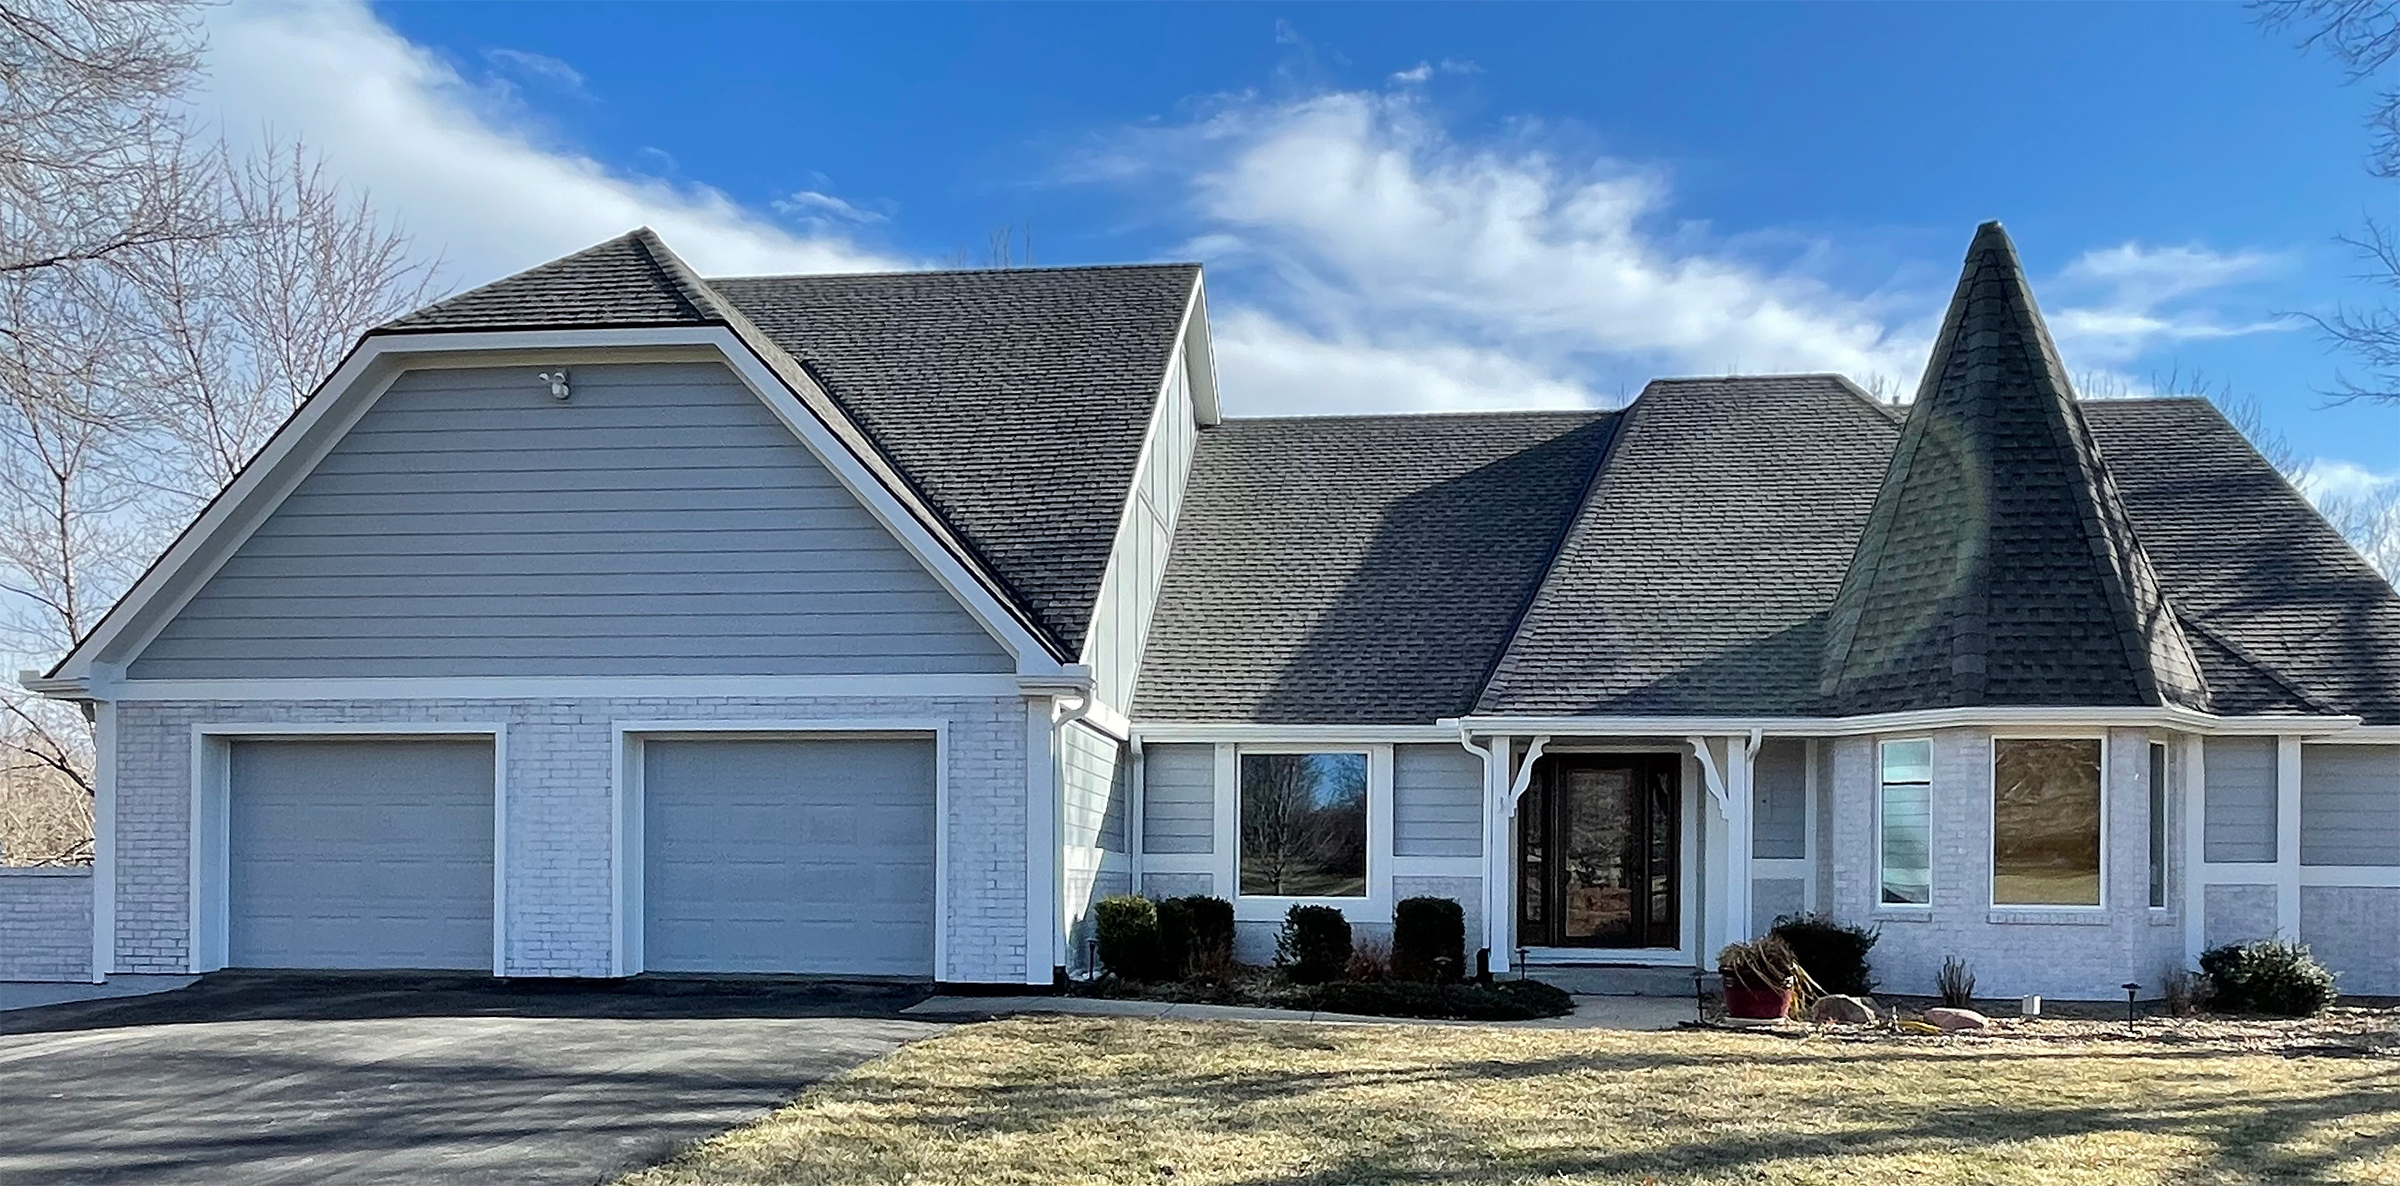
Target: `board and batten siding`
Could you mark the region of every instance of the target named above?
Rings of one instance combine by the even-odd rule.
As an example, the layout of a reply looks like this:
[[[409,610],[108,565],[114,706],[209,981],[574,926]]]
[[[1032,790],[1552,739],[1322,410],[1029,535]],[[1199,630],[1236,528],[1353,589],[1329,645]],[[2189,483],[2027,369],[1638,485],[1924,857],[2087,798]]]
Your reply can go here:
[[[1142,812],[1143,852],[1164,854],[1208,854],[1214,852],[1214,747],[1207,744],[1183,743],[1151,743],[1142,752]]]
[[[1097,700],[1121,709],[1130,704],[1143,647],[1159,593],[1195,447],[1196,431],[1187,363],[1188,351],[1177,349],[1150,422],[1137,466],[1126,512],[1105,570],[1082,660],[1093,668]]]
[[[1393,747],[1393,854],[1399,856],[1481,856],[1481,815],[1483,768],[1481,759],[1456,744],[1446,745],[1397,745]]]
[[[2204,859],[2210,862],[2243,863],[2271,863],[2277,860],[2277,740],[2272,737],[2210,737],[2204,741]]]
[[[576,367],[571,400],[555,401],[531,368],[429,369],[404,373],[131,665],[135,679],[644,675],[817,675],[1012,671],[1007,653],[756,396],[721,364],[689,362]]]
[[[1065,843],[1071,847],[1091,848],[1114,853],[1128,852],[1127,822],[1130,794],[1122,743],[1078,721],[1061,731]]]
[[[2307,745],[2302,750],[2300,797],[2300,859],[2304,866],[2400,866],[2400,745]]]

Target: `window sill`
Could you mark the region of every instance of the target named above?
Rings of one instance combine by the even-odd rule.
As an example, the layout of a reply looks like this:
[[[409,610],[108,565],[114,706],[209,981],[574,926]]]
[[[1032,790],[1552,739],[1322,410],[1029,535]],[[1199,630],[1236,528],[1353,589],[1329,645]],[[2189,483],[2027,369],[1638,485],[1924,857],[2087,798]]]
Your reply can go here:
[[[1934,918],[1931,907],[1910,908],[1882,907],[1872,912],[1869,918],[1875,922],[1896,922],[1917,923],[1930,922]]]
[[[1994,907],[1987,913],[1987,923],[2003,925],[2107,926],[2117,920],[2104,908],[2020,908]]]
[[[2148,912],[2150,924],[2154,926],[2179,926],[2181,921],[2176,912],[2168,908],[2149,908]]]

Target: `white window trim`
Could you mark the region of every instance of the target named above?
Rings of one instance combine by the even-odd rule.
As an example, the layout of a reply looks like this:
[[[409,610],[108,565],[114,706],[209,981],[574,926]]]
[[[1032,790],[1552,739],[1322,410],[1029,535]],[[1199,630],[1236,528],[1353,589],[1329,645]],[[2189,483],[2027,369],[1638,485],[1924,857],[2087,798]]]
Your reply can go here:
[[[230,886],[230,745],[237,740],[397,740],[490,737],[494,750],[492,975],[507,976],[508,781],[507,727],[504,723],[390,721],[324,723],[244,722],[198,723],[191,726],[190,759],[187,968],[194,975],[225,969],[229,958]]]
[[[1392,827],[1392,748],[1389,744],[1291,741],[1247,743],[1231,746],[1231,779],[1227,801],[1230,824],[1228,899],[1234,904],[1239,921],[1280,921],[1292,906],[1319,905],[1342,909],[1351,922],[1388,922],[1392,857],[1388,856]],[[1367,769],[1367,819],[1365,893],[1355,896],[1252,895],[1241,893],[1241,757],[1250,754],[1320,754],[1324,753],[1363,753]]]
[[[2110,799],[2114,781],[2111,775],[2111,747],[2107,733],[2101,730],[2049,730],[2032,732],[1995,732],[1991,737],[1985,766],[1988,778],[1987,809],[1988,832],[1985,869],[1988,907],[1991,911],[2016,913],[2025,912],[2054,915],[2105,914],[2109,907],[2108,887],[2112,864],[2109,851]],[[2090,905],[2034,904],[2003,903],[1997,899],[1997,752],[2000,741],[2098,741],[2100,817],[2098,822],[2099,856],[2099,903]]]
[[[951,919],[949,885],[949,722],[945,719],[887,719],[770,720],[766,719],[624,720],[612,722],[611,821],[611,925],[610,976],[627,977],[644,971],[643,899],[642,894],[644,848],[642,787],[643,743],[648,740],[718,740],[747,737],[790,740],[891,737],[932,738],[935,748],[933,969],[936,981],[954,981],[948,958],[948,932]],[[1040,900],[1029,894],[1028,907]]]
[[[1932,909],[1933,803],[1932,751],[1935,739],[1927,735],[1879,739],[1874,752],[1876,780],[1874,835],[1875,871],[1873,914],[1892,913],[1911,918],[1930,913]],[[1927,780],[1922,784],[1926,789],[1927,806],[1926,847],[1927,902],[1921,903],[1884,902],[1884,834],[1885,792],[1891,785],[1921,785],[1908,783],[1892,784],[1884,779],[1884,750],[1892,745],[1922,743],[1927,746]]]
[[[2176,832],[2173,826],[2178,797],[2175,792],[2176,755],[2172,746],[2164,740],[2151,739],[2144,752],[2145,776],[2158,775],[2146,798],[2145,811],[2153,801],[2160,808],[2148,822],[2148,830],[2145,834],[2145,857],[2154,848],[2159,856],[2158,897],[2163,900],[2147,905],[2154,918],[2172,913],[2175,900],[2175,854]],[[2103,783],[2103,811],[2105,819],[2106,779],[2104,766]],[[2144,889],[2145,902],[2149,902],[2150,886],[2146,876]],[[2152,755],[2158,756],[2155,772],[2148,767]],[[2105,840],[2103,860],[2105,866]]]

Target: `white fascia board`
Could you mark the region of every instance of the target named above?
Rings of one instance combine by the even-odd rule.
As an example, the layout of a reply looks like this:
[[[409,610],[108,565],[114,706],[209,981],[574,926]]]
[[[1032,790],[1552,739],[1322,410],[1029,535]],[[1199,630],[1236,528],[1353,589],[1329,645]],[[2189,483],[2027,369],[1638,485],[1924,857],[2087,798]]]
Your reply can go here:
[[[2361,717],[2288,715],[2225,717],[2179,708],[2112,706],[2108,707],[1985,707],[1924,710],[1844,717],[1700,716],[1660,717],[1531,717],[1473,716],[1440,722],[1468,734],[1529,733],[1659,736],[1694,734],[1740,734],[1755,729],[1782,736],[1842,736],[1946,727],[2108,727],[2163,728],[2215,735],[2347,735],[2361,727]]]
[[[1213,343],[1205,302],[1205,272],[1195,278],[1194,291],[1186,316],[1186,323],[1180,339],[1192,365],[1192,397],[1195,421],[1202,426],[1214,426],[1221,423],[1222,415],[1213,350]]]
[[[366,338],[103,619],[99,626],[46,678],[65,695],[110,700],[119,682],[104,665],[120,667],[146,647],[403,372],[430,366],[553,365],[562,357],[592,361],[638,361],[653,357],[712,358],[729,367],[876,518],[1015,659],[1020,675],[1055,674],[1065,669],[1007,606],[903,505],[734,333],[720,326],[377,335]]]
[[[124,680],[117,685],[112,699],[120,702],[477,699],[504,700],[733,696],[754,697],[916,697],[1013,698],[1022,694],[1018,676],[996,673],[928,673],[885,675],[758,676],[493,676]]]
[[[1148,723],[1136,721],[1130,725],[1134,740],[1141,742],[1225,742],[1265,744],[1436,742],[1455,745],[1461,737],[1456,725],[1302,725],[1179,723]]]

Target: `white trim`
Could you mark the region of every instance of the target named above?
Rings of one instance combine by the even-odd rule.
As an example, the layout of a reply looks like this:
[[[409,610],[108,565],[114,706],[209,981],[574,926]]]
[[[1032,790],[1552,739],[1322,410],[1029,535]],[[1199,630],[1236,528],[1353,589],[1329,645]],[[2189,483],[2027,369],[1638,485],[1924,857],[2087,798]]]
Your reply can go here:
[[[525,365],[545,364],[565,351],[633,350],[636,358],[663,347],[706,347],[743,381],[894,538],[1014,657],[1019,674],[1054,673],[1062,666],[1025,624],[902,502],[740,337],[722,326],[372,336],[366,338],[228,487],[59,666],[57,679],[45,681],[56,693],[111,698],[115,692],[98,663],[124,663],[140,653],[404,373],[435,361],[480,351],[494,353],[487,365],[507,365],[509,356],[521,356]]]
[[[1804,785],[1803,856],[1806,867],[1804,894],[1804,910],[1813,913],[1819,910],[1818,867],[1822,859],[1819,816],[1821,797],[1826,791],[1820,785],[1821,739],[1802,739],[1805,766]]]
[[[2112,870],[2110,825],[2113,813],[2110,802],[2115,788],[2111,767],[2113,746],[2106,731],[2069,731],[2036,733],[2014,731],[1992,733],[1987,748],[1985,767],[1988,775],[1987,818],[1990,822],[1985,867],[1988,910],[2013,914],[2105,914],[2110,908],[2109,878]],[[2099,745],[2098,769],[2100,810],[2097,835],[2098,857],[2098,901],[2093,904],[2003,903],[1997,898],[1997,743],[2002,740],[2043,741],[2097,741]]]
[[[2301,866],[2297,882],[2300,887],[2329,888],[2400,888],[2400,866]]]
[[[1064,894],[1059,823],[1061,798],[1055,701],[1031,696],[1026,701],[1026,728],[1024,962],[1020,979],[1027,985],[1048,985],[1054,981],[1053,956],[1060,943]],[[949,817],[944,803],[937,817],[945,820]]]
[[[1873,824],[1872,831],[1874,879],[1870,888],[1870,912],[1879,915],[1887,911],[1908,918],[1929,916],[1933,906],[1933,797],[1932,792],[1933,738],[1928,735],[1878,739],[1872,754],[1874,779]],[[1927,798],[1926,849],[1927,901],[1923,903],[1884,902],[1883,838],[1886,788],[1893,785],[1926,787]],[[1891,745],[1922,743],[1927,746],[1927,779],[1925,783],[1890,783],[1884,776],[1884,750]]]
[[[731,719],[617,720],[611,722],[611,888],[612,900],[610,974],[621,978],[643,972],[646,954],[642,922],[645,839],[643,832],[642,744],[651,740],[710,740],[758,738],[801,740],[877,737],[930,738],[934,744],[934,916],[932,966],[935,980],[949,979],[948,936],[951,920],[948,868],[950,721],[936,718],[860,718],[852,719]]]
[[[1806,876],[1810,871],[1810,862],[1804,858],[1752,858],[1752,875],[1757,880],[1789,880]]]
[[[187,971],[198,974],[224,969],[229,963],[231,745],[234,741],[315,740],[385,740],[490,737],[494,753],[493,975],[504,975],[506,958],[505,827],[507,788],[505,722],[373,722],[206,722],[190,725]]]
[[[94,705],[93,720],[95,756],[93,790],[92,941],[91,983],[103,983],[115,970],[115,889],[117,874],[117,824],[119,723],[117,706],[105,702]]]
[[[1233,903],[1238,921],[1278,921],[1294,905],[1321,905],[1337,907],[1353,922],[1388,923],[1392,897],[1390,857],[1393,823],[1393,753],[1390,744],[1370,743],[1343,744],[1260,743],[1232,746],[1229,812],[1233,818],[1229,893],[1221,895]],[[1364,757],[1367,796],[1364,883],[1362,894],[1354,896],[1291,895],[1250,895],[1241,891],[1240,814],[1241,808],[1240,757],[1251,754],[1314,754],[1355,753]]]
[[[2290,715],[2222,717],[2181,708],[2125,707],[1979,707],[1914,711],[1841,717],[1696,716],[1676,717],[1571,717],[1473,716],[1436,722],[1478,733],[1495,732],[1616,735],[1623,736],[1724,735],[1758,729],[1777,736],[1823,737],[1964,727],[2048,728],[2163,727],[2222,735],[2269,735],[2304,732],[2313,740],[2356,733],[2362,728],[2359,717]],[[2400,735],[2400,726],[2379,727]]]
[[[2181,865],[2184,915],[2184,946],[2186,963],[2195,962],[2205,946],[2205,741],[2199,735],[2184,734],[2179,739],[2183,754],[2181,791],[2183,807],[2181,819],[2183,858]]]
[[[1461,734],[1456,725],[1308,725],[1134,722],[1131,731],[1146,742],[1207,742],[1290,745],[1439,742],[1454,743]]]
[[[1015,674],[989,673],[790,676],[599,676],[401,677],[150,680],[124,680],[110,699],[125,701],[247,700],[618,699],[709,696],[762,697],[1018,697],[1020,681]]]
[[[2277,798],[2277,923],[2279,935],[2288,941],[2298,942],[2301,936],[2300,888],[2302,883],[2301,846],[2301,807],[2303,750],[2301,737],[2287,735],[2278,738],[2276,782]]]

